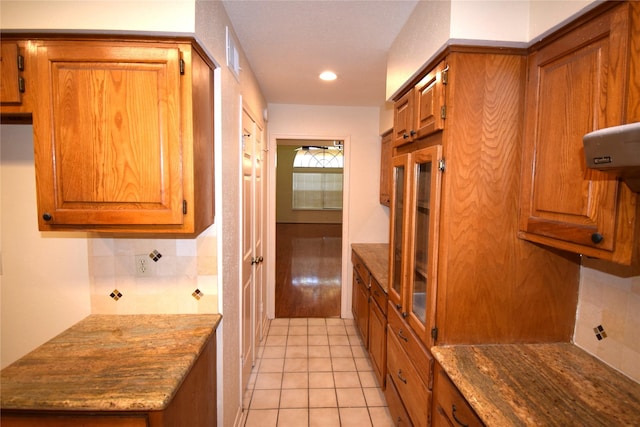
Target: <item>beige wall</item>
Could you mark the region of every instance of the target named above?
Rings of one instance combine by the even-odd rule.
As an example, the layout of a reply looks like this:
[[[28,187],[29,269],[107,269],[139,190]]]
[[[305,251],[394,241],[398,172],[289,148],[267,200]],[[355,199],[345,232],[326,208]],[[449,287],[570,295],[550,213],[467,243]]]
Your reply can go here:
[[[0,237],[2,252],[0,299],[1,367],[6,366],[83,318],[90,313],[90,293],[86,233],[39,233],[37,226],[37,218],[32,126],[22,125],[0,125],[0,196],[2,209],[0,217]]]
[[[420,1],[405,25],[392,45],[387,60],[387,78],[386,95],[388,100],[394,96],[406,81],[413,77],[451,40],[458,40],[470,43],[479,41],[511,44],[516,43],[526,44],[583,10],[594,5],[597,1],[589,0],[563,1],[544,0],[516,1],[505,0],[491,1],[446,0],[444,1]]]

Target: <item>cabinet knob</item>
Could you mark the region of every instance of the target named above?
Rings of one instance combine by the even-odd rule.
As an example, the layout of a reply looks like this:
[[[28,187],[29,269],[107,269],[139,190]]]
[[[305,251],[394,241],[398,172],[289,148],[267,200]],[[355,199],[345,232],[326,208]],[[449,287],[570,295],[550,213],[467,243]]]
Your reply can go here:
[[[396,308],[397,310],[401,310],[402,307],[401,304],[396,304]]]
[[[52,215],[50,213],[46,212],[42,215],[42,217],[45,221],[49,221],[52,220]]]
[[[408,314],[407,312],[402,312],[402,317],[405,318],[409,315]]]
[[[403,139],[407,139],[409,138],[409,134],[405,133],[403,135]]]
[[[597,244],[601,243],[604,239],[604,237],[599,233],[594,233],[591,235],[591,239],[593,243]]]
[[[418,133],[414,130],[411,130],[410,133],[411,136],[414,136]]]

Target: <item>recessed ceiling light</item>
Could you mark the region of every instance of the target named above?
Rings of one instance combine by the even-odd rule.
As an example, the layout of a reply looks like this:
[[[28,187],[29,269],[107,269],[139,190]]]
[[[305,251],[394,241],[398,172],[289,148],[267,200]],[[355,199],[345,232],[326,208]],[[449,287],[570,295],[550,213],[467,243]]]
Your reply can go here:
[[[330,71],[323,71],[319,76],[320,79],[327,81],[335,80],[337,77],[337,76],[334,72]]]

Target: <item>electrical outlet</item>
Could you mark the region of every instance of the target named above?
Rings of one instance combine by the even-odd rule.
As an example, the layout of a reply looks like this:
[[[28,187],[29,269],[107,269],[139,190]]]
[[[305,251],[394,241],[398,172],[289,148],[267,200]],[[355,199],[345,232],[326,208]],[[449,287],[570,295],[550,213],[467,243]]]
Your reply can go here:
[[[137,277],[144,277],[155,276],[155,262],[146,254],[141,255],[135,255],[135,269]]]

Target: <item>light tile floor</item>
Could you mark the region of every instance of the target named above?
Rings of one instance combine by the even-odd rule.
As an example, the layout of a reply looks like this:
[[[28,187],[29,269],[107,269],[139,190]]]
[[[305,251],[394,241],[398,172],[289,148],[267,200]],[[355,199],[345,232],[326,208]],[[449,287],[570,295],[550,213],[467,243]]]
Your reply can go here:
[[[268,334],[258,351],[258,357],[244,397],[245,427],[391,427],[393,423],[387,408],[384,394],[378,386],[369,358],[352,320],[333,318],[292,319],[275,319],[271,321]]]

